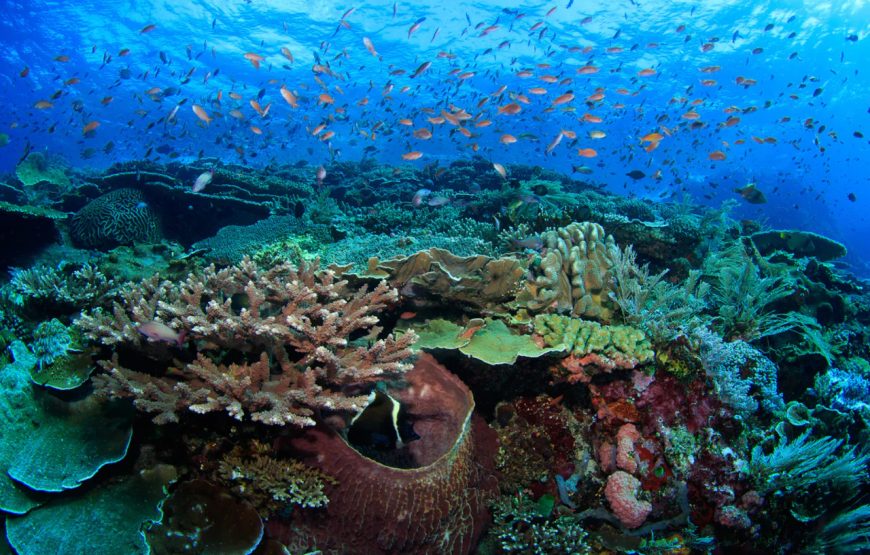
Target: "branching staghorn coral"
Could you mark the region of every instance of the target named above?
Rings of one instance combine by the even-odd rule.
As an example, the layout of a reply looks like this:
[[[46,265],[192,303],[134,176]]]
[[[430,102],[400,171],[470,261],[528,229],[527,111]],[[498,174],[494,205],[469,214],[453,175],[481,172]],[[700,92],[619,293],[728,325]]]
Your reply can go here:
[[[324,489],[326,483],[335,484],[335,480],[317,469],[310,467],[295,459],[279,459],[272,454],[269,446],[257,440],[251,440],[248,450],[238,446],[222,456],[217,471],[218,477],[236,492],[248,500],[265,516],[294,504],[304,507],[324,507],[329,501]]]
[[[397,300],[398,293],[383,282],[370,291],[365,288],[352,292],[333,270],[318,271],[316,264],[297,268],[285,263],[264,270],[247,258],[238,265],[218,270],[213,265],[177,284],[155,278],[123,290],[123,303],[115,303],[112,314],[98,309],[76,321],[87,337],[109,347],[134,350],[155,362],[150,366],[164,369],[148,374],[123,367],[119,354],[98,363],[107,373],[93,378],[98,390],[112,397],[132,397],[137,408],[155,414],[155,423],[176,422],[182,409],[203,413],[224,409],[239,421],[246,417],[271,425],[313,426],[316,410],[357,412],[366,404],[366,395],[350,395],[349,390],[408,371],[409,346],[416,340],[415,334],[366,340],[364,345],[351,342],[351,337],[367,332],[373,338],[380,330],[376,313]],[[197,347],[196,359],[189,362],[173,361],[173,350],[187,340]],[[159,339],[145,339],[147,329],[159,328]]]

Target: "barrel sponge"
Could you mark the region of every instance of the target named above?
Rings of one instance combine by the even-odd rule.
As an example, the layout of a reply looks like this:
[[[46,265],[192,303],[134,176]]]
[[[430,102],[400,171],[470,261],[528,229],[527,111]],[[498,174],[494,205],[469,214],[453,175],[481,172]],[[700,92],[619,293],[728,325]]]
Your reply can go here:
[[[129,188],[120,188],[98,197],[86,205],[73,216],[71,224],[71,237],[75,245],[86,248],[103,249],[139,242],[158,242],[162,237],[158,215],[147,203],[141,191]]]

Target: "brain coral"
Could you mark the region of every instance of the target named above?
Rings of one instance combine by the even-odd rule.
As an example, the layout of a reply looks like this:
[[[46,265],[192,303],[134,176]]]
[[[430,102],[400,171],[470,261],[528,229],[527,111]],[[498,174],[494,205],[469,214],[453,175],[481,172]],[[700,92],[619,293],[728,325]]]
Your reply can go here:
[[[119,245],[140,242],[158,242],[162,237],[159,218],[146,201],[141,191],[129,188],[122,188],[107,193],[93,200],[76,213],[71,222],[71,237],[75,245],[86,248],[111,248]]]

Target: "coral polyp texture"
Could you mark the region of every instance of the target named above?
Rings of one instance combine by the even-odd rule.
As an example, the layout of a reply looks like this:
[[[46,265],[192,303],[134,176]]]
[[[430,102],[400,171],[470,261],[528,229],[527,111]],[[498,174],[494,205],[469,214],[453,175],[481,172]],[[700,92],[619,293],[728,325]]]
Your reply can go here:
[[[156,423],[176,422],[184,409],[199,413],[225,411],[237,420],[250,419],[272,425],[313,426],[315,411],[356,412],[362,409],[367,396],[350,394],[355,388],[397,376],[412,367],[407,360],[415,335],[376,337],[363,336],[362,342],[353,340],[352,335],[378,332],[376,313],[397,300],[397,292],[382,282],[369,291],[366,287],[354,290],[334,272],[307,265],[298,268],[285,264],[262,269],[246,257],[239,265],[219,269],[212,265],[180,282],[150,280],[122,290],[123,301],[115,303],[111,312],[99,309],[82,316],[76,323],[90,339],[115,349],[112,357],[98,361],[105,373],[94,377],[97,392],[112,397],[131,398],[139,409],[153,414]],[[149,366],[149,373],[126,367],[124,352],[132,352],[137,366]],[[184,363],[176,357],[183,346],[194,357]]]

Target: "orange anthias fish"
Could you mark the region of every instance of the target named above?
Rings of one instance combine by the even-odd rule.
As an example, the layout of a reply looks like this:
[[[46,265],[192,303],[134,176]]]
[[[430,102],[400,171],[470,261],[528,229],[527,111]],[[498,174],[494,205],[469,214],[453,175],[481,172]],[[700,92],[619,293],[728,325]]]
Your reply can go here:
[[[411,151],[402,155],[402,159],[410,161],[412,160],[416,160],[422,157],[423,153],[419,151]]]
[[[196,116],[201,120],[207,124],[209,124],[212,119],[202,107],[197,104],[192,105],[192,109]]]
[[[515,103],[510,103],[506,105],[498,107],[498,113],[508,115],[515,115],[522,111],[522,107],[517,103],[513,102]]]
[[[597,156],[597,152],[595,149],[589,148],[580,148],[582,149],[578,149],[578,155],[582,157],[591,158],[593,158]]]
[[[83,129],[82,134],[85,135],[95,130],[100,126],[100,122],[96,121],[92,121],[88,123],[83,127]]]
[[[722,161],[726,159],[727,157],[725,153],[723,151],[719,150],[714,150],[709,154],[708,158],[711,160],[718,161]]]
[[[260,69],[260,64],[265,58],[258,54],[250,52],[244,54],[244,58],[248,60],[256,69]]]
[[[574,93],[569,92],[559,96],[553,100],[552,105],[555,106],[561,105],[572,101],[575,97]]]
[[[285,87],[283,85],[280,90],[280,94],[291,107],[296,108],[298,107],[298,99],[295,94]]]

